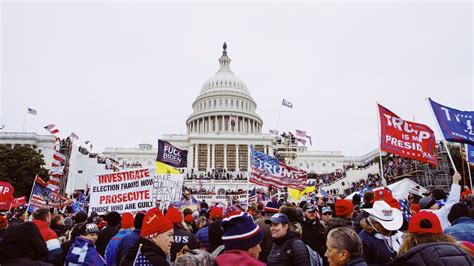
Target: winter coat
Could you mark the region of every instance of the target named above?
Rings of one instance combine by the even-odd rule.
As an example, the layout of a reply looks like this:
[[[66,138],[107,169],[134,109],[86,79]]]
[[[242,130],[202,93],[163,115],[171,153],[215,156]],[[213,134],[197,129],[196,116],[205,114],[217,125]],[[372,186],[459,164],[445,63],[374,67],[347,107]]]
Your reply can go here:
[[[326,238],[324,234],[324,226],[320,224],[318,220],[310,221],[303,219],[300,223],[302,227],[302,236],[301,240],[319,254],[323,259],[326,251]]]
[[[107,246],[105,253],[105,258],[104,256],[107,265],[118,265],[119,263],[120,258],[119,253],[119,244],[123,237],[128,234],[131,233],[131,230],[121,230],[110,240]]]
[[[186,246],[186,244],[189,249],[195,249],[200,248],[200,243],[196,236],[192,233],[184,229],[175,226],[174,229],[173,241],[170,254],[171,254],[171,262],[174,262],[176,258],[176,254],[185,246]]]
[[[209,236],[209,227],[207,226],[202,228],[197,231],[196,236],[199,240],[206,248],[210,245]]]
[[[453,222],[452,226],[445,229],[444,232],[446,234],[451,235],[457,239],[459,241],[467,241],[473,243],[474,243],[474,219],[473,219],[469,217],[460,217]]]
[[[358,234],[363,244],[363,255],[365,260],[368,265],[385,265],[391,261],[396,257],[399,248],[403,241],[402,237],[404,233],[398,232],[390,237],[385,237],[378,233],[363,220],[361,222],[361,227],[365,229]]]
[[[42,237],[46,243],[49,252],[47,261],[51,263],[56,264],[60,263],[62,260],[62,251],[60,243],[55,232],[50,228],[48,223],[46,221],[38,220],[34,219],[33,222],[38,228]]]
[[[290,230],[284,237],[277,239],[273,239],[273,241],[271,249],[267,259],[267,265],[271,266],[296,265],[300,266],[305,265],[310,265],[309,251],[304,243],[298,237],[297,233]]]
[[[347,263],[346,266],[367,266],[367,264],[363,258],[358,258],[353,260],[352,260]]]
[[[123,237],[119,244],[118,251],[119,249],[119,260],[120,260],[125,256],[126,256],[131,247],[137,242],[140,237],[140,229],[135,229],[130,233],[128,234]]]
[[[96,246],[97,250],[102,257],[103,255],[104,257],[106,248],[109,242],[112,238],[114,236],[119,232],[119,228],[117,227],[111,226],[107,226],[98,233],[98,238],[96,242]]]
[[[468,266],[474,265],[474,263],[470,256],[457,246],[453,244],[445,242],[437,242],[433,243],[430,243],[418,245],[408,251],[395,259],[390,265],[422,266],[426,265],[435,266],[453,265],[460,266]]]
[[[75,238],[74,242],[70,248],[66,257],[65,266],[71,265],[106,265],[103,259],[97,251],[93,242],[90,240],[80,236]]]
[[[266,265],[262,262],[250,256],[247,252],[240,250],[229,250],[216,257],[216,264],[219,266],[237,266],[235,265],[244,266],[264,266]]]
[[[166,256],[162,249],[154,244],[154,243],[148,240],[143,238],[139,238],[139,240],[132,246],[127,254],[121,262],[121,265],[129,266],[133,265],[139,249],[140,249],[140,253],[150,264],[155,265],[165,266],[169,265],[168,261],[166,260]],[[140,247],[140,243],[142,246]]]
[[[62,236],[67,230],[65,226],[64,225],[52,224],[51,223],[50,228],[56,233],[57,237],[58,237]]]
[[[45,242],[41,235],[37,226],[30,222],[26,222],[8,228],[5,233],[2,243],[0,246],[0,265],[50,265],[45,262],[48,256],[48,250]]]

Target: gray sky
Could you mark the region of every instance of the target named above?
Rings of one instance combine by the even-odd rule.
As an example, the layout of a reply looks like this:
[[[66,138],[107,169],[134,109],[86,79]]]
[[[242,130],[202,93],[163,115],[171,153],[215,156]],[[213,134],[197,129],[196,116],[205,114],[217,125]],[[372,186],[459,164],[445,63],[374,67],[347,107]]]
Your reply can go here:
[[[424,97],[430,97],[445,105],[463,110],[474,110],[474,93],[472,81],[472,3],[390,2],[225,3],[103,2],[68,3],[17,3],[3,1],[1,25],[2,49],[0,124],[7,125],[2,131],[21,131],[27,107],[38,109],[38,116],[27,116],[25,130],[48,134],[42,127],[49,123],[55,123],[65,137],[72,131],[80,136],[80,141],[91,140],[96,151],[102,151],[104,147],[135,147],[140,143],[152,143],[156,148],[156,140],[166,133],[186,133],[185,119],[192,113],[191,104],[198,95],[203,83],[216,72],[224,41],[228,42],[228,55],[232,59],[231,68],[247,85],[258,106],[257,111],[264,121],[263,128],[265,132],[276,127],[283,97],[294,103],[294,109],[281,109],[280,130],[305,129],[313,138],[312,150],[341,150],[347,155],[361,155],[377,147],[378,141],[376,105],[377,101],[403,118],[427,124],[439,135]]]

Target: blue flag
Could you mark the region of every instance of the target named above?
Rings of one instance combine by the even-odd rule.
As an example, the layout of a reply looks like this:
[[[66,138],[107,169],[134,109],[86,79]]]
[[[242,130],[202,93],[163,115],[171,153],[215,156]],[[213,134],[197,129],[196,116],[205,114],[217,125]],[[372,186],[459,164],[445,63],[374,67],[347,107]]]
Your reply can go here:
[[[470,163],[474,163],[474,146],[472,145],[468,145],[466,144],[467,161]]]
[[[474,128],[473,130],[474,122],[474,111],[462,111],[445,106],[437,103],[430,99],[430,103],[440,128],[444,136],[445,140],[449,141],[474,145]]]

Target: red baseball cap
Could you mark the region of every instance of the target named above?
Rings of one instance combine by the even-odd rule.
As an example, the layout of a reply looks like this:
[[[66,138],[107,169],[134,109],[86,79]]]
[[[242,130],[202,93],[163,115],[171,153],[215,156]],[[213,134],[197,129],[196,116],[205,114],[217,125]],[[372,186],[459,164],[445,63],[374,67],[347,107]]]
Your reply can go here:
[[[409,233],[422,234],[426,233],[437,234],[443,234],[443,232],[439,218],[434,213],[427,211],[419,211],[412,216],[410,220],[408,229]]]
[[[214,220],[219,218],[223,218],[223,209],[219,207],[213,207],[210,211],[210,219]]]
[[[370,202],[373,203],[379,200],[384,200],[393,198],[393,196],[391,192],[388,188],[385,188],[381,189],[374,191],[374,199]]]
[[[348,217],[353,213],[353,209],[354,207],[352,201],[344,199],[339,199],[341,200],[336,200],[335,207],[335,213],[337,217],[341,217],[344,218]]]
[[[126,212],[122,214],[121,227],[121,228],[126,229],[128,229],[134,227],[134,219],[133,214],[129,212]]]

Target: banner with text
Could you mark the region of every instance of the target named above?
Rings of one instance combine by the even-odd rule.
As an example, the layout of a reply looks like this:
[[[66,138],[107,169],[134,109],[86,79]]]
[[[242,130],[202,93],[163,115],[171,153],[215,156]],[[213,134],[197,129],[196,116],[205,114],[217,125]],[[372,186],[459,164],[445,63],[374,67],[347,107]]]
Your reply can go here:
[[[89,216],[93,210],[99,214],[114,211],[119,213],[128,212],[146,211],[155,205],[152,197],[154,178],[154,169],[150,168],[140,169],[94,175],[92,179],[90,193]]]
[[[156,195],[157,195],[156,199],[157,205],[159,205],[162,210],[168,207],[172,201],[180,201],[182,196],[182,188],[184,180],[184,174],[156,174],[156,181],[157,182],[156,189],[157,187]]]
[[[176,168],[182,168],[187,167],[187,156],[188,152],[187,150],[183,150],[178,148],[166,141],[162,140],[158,140],[158,149],[156,161],[161,162]]]
[[[433,131],[427,126],[422,124],[406,121],[397,116],[397,115],[381,105],[378,104],[381,129],[381,142],[380,144],[381,150],[404,157],[428,163],[433,165],[437,165],[437,158],[435,152],[435,147],[436,143]]]

